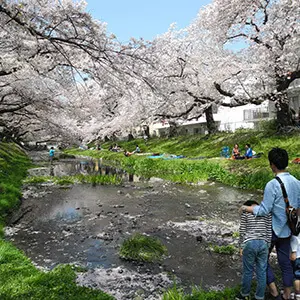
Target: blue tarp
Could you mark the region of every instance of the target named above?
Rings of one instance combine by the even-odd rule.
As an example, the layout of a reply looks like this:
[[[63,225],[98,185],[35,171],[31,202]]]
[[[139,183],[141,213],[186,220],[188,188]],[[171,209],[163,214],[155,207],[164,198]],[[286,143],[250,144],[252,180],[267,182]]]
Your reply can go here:
[[[147,156],[147,158],[163,158],[161,159],[167,160],[176,159],[185,158],[185,156],[181,155],[172,155],[174,154],[168,155],[163,154],[159,155],[155,155]]]

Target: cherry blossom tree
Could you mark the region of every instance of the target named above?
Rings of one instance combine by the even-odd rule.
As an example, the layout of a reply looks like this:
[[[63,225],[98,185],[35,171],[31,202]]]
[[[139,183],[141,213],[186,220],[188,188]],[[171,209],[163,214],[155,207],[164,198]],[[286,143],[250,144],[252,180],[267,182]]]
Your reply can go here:
[[[107,36],[105,24],[94,20],[85,11],[87,4],[83,1],[61,0],[3,0],[0,6],[0,125],[7,134],[20,139],[25,138],[44,140],[56,138],[88,141],[108,135],[130,132],[136,126],[149,123],[157,119],[167,119],[171,122],[181,119],[192,120],[205,115],[209,132],[216,131],[212,111],[213,106],[236,106],[251,103],[259,104],[268,99],[275,102],[278,110],[278,121],[283,126],[290,125],[292,121],[289,113],[286,92],[290,84],[300,76],[299,63],[299,30],[300,0],[259,0],[242,2],[235,0],[215,0],[200,11],[196,19],[186,28],[179,30],[172,24],[169,31],[150,42],[133,39],[126,45],[121,45],[114,35]],[[241,51],[231,50],[234,41],[243,41]]]
[[[148,110],[155,118],[168,119],[170,124],[177,120],[182,119],[190,120],[197,119],[203,115],[206,117],[208,130],[211,133],[215,132],[217,128],[213,118],[212,108],[216,105],[220,105],[224,96],[220,94],[216,88],[214,83],[216,79],[224,78],[228,78],[230,74],[235,72],[240,69],[240,61],[229,51],[225,50],[217,44],[217,42],[207,35],[205,31],[201,31],[195,23],[182,30],[176,30],[174,25],[170,27],[169,31],[155,39],[152,43],[146,50],[144,54],[144,61],[152,61],[144,66],[144,70],[139,70],[143,75],[155,96],[148,100],[150,104]],[[230,61],[230,68],[220,68],[221,64],[224,66]]]
[[[60,1],[42,1],[2,1],[0,5],[0,51],[1,55],[0,62],[0,122],[2,126],[6,127],[6,131],[21,132],[19,136],[25,136],[21,129],[24,122],[24,129],[28,129],[26,119],[31,119],[33,124],[42,128],[34,127],[30,135],[44,132],[51,122],[52,134],[56,131],[58,136],[60,135],[61,122],[64,118],[58,118],[58,111],[67,110],[63,103],[71,103],[69,97],[71,89],[77,90],[77,81],[88,73],[101,69],[108,72],[114,72],[113,60],[118,51],[112,38],[106,36],[105,24],[93,20],[89,14],[85,13],[85,2],[64,0]],[[15,120],[20,120],[21,115],[23,122],[16,123]],[[66,129],[66,133],[71,131]]]
[[[292,125],[292,119],[289,110],[287,95],[287,89],[294,80],[300,77],[300,71],[299,66],[300,58],[299,35],[300,25],[299,21],[300,9],[300,0],[258,0],[254,1],[220,0],[215,0],[209,5],[199,12],[198,19],[199,27],[204,28],[210,32],[222,44],[227,45],[235,41],[242,42],[244,46],[240,55],[244,55],[250,63],[250,68],[245,70],[240,70],[244,92],[237,97],[235,91],[229,91],[223,88],[222,83],[216,81],[216,87],[221,94],[236,98],[238,103],[249,103],[254,99],[255,101],[262,98],[274,101],[277,108],[277,118],[280,125],[283,126]],[[258,90],[261,94],[253,97],[248,91]],[[248,77],[252,78],[249,80],[244,80]]]

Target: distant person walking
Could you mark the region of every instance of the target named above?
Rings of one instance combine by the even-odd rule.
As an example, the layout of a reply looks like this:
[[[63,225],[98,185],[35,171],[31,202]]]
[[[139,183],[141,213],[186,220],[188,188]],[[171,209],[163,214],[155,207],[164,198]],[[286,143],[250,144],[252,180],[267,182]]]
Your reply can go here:
[[[51,147],[49,151],[49,160],[51,164],[52,164],[54,157],[55,152],[54,147]]]

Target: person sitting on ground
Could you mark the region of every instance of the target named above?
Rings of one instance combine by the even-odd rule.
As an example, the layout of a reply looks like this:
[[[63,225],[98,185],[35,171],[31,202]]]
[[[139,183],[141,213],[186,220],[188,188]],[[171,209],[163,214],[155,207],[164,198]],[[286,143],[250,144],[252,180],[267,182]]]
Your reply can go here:
[[[232,152],[232,159],[238,159],[236,158],[240,156],[240,154],[239,145],[237,144],[235,144],[233,149]]]
[[[243,156],[239,156],[234,159],[252,159],[253,155],[253,151],[250,145],[251,144],[246,144],[245,147],[246,151],[244,155]]]
[[[296,158],[293,160],[292,159],[292,163],[296,164],[300,164],[300,158],[298,157]]]
[[[253,154],[253,151],[250,145],[251,144],[246,144],[245,146],[246,150],[245,155],[244,155],[246,159],[248,159],[252,158]]]
[[[111,151],[115,152],[119,152],[120,150],[119,146],[116,144],[115,144]]]
[[[134,154],[134,152],[130,152],[125,149],[124,151],[124,155],[127,157],[132,156],[130,155]]]
[[[141,151],[138,145],[136,145],[136,149],[132,152],[136,153],[140,153]]]

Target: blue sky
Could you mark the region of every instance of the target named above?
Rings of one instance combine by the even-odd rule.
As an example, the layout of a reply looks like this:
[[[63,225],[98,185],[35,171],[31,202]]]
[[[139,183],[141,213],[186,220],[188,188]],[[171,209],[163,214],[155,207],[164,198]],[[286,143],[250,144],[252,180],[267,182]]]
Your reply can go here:
[[[167,31],[171,23],[177,23],[178,29],[185,27],[196,17],[198,12],[201,7],[211,2],[211,0],[132,0],[108,0],[104,1],[100,0],[87,0],[88,4],[87,11],[92,14],[93,18],[100,20],[107,23],[107,29],[109,33],[114,33],[121,42],[127,42],[132,37],[138,38],[142,37],[147,40],[151,40],[158,35]]]

